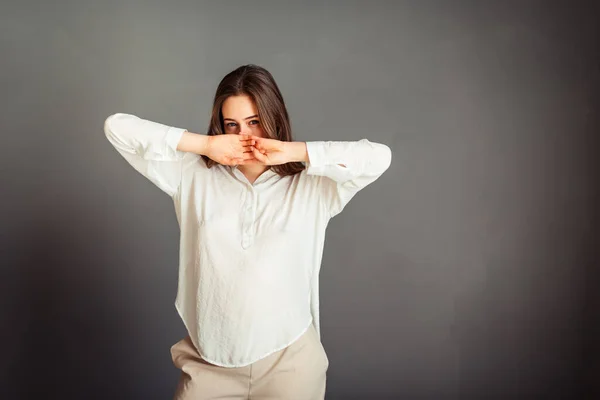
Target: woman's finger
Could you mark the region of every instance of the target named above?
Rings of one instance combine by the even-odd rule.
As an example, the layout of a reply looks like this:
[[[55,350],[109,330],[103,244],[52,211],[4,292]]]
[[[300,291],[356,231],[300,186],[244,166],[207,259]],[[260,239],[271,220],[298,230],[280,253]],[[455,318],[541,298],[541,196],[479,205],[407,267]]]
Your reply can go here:
[[[250,142],[239,142],[241,143],[237,146],[237,150],[242,152],[246,151],[252,147],[254,145]]]
[[[264,163],[268,162],[267,161],[267,157],[257,149],[255,148],[253,148],[253,154],[256,159]]]

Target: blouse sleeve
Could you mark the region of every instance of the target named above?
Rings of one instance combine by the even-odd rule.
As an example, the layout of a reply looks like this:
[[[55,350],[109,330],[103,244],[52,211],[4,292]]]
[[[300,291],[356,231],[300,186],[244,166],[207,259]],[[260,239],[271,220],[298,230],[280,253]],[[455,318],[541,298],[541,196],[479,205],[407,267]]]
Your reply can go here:
[[[318,182],[321,198],[329,211],[331,218],[341,212],[345,206],[357,192],[376,180],[388,169],[391,163],[391,149],[383,144],[372,142],[366,139],[357,141],[337,142],[330,141],[306,142],[309,161],[307,165],[307,174],[322,177]]]
[[[137,116],[123,113],[117,113],[110,116],[105,120],[104,131],[109,142],[125,159],[132,167],[152,182],[163,191],[173,197],[178,190],[181,182],[182,163],[186,152],[178,151],[177,146],[183,134],[187,129],[169,126],[143,119]]]

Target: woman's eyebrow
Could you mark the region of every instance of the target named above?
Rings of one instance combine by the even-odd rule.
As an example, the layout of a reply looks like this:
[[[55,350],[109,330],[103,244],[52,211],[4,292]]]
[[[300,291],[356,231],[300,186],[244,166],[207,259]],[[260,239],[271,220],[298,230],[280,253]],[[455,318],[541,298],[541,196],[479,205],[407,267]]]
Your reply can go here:
[[[258,117],[258,115],[256,114],[245,118],[243,119],[246,120],[252,118]],[[228,120],[236,122],[235,121],[235,120],[231,118],[224,118],[224,120]]]

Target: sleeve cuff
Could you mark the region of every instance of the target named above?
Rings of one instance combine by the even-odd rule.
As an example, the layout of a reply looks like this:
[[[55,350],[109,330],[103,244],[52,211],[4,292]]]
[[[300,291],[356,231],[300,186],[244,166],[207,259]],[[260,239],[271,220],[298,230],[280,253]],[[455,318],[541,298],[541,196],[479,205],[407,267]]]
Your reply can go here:
[[[309,160],[307,164],[307,174],[311,175],[315,175],[322,174],[326,165],[325,148],[324,142],[318,142],[315,141],[311,142],[306,142],[306,145],[308,157]]]
[[[166,141],[168,150],[167,150],[170,154],[182,159],[186,152],[176,150],[178,145],[184,132],[188,130],[184,128],[170,127],[169,128],[166,135]]]

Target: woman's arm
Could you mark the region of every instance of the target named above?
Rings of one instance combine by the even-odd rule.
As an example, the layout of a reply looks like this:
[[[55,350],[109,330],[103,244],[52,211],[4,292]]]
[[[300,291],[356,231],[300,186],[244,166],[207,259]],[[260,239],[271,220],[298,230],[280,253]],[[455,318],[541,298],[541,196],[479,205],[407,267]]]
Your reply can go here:
[[[331,216],[338,214],[356,193],[374,181],[388,169],[391,163],[391,150],[388,146],[365,139],[357,141],[324,141],[302,142],[282,142],[277,140],[257,138],[255,157],[260,161],[266,164],[280,164],[294,161],[307,163],[307,174],[325,178],[316,180],[324,202],[329,211]]]
[[[147,178],[162,190],[171,196],[177,192],[181,179],[182,162],[186,153],[183,149],[191,150],[193,146],[190,142],[200,150],[202,140],[186,140],[184,148],[178,146],[187,129],[174,127],[143,119],[131,114],[117,113],[110,116],[105,120],[104,131],[108,140],[112,145],[126,160],[132,167]]]
[[[220,163],[230,165],[234,164],[241,165],[254,159],[249,147],[255,142],[247,135],[223,135],[211,136],[190,132],[186,129],[170,126],[140,118],[134,115],[122,113],[117,113],[110,116],[105,120],[104,131],[108,140],[113,146],[128,162],[135,169],[172,197],[178,190],[181,180],[184,161],[186,154],[191,154],[190,161],[195,161],[194,155],[205,155]]]
[[[380,177],[390,166],[392,157],[390,148],[383,144],[372,142],[366,139],[356,141],[332,141],[306,142],[307,174],[324,177],[320,182],[322,198],[332,217],[341,212],[347,203],[362,189]]]

